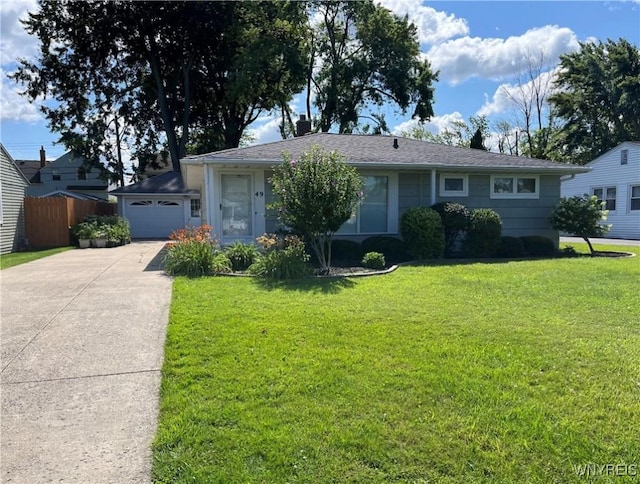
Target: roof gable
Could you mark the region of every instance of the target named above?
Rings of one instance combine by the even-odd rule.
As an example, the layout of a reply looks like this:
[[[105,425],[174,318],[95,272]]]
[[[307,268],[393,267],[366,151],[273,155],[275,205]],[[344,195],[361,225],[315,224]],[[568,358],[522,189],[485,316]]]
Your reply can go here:
[[[201,163],[225,163],[242,162],[271,165],[281,162],[283,153],[289,153],[294,160],[314,145],[319,145],[329,151],[338,151],[346,156],[348,163],[357,166],[365,166],[395,168],[442,168],[464,170],[480,170],[495,169],[553,171],[568,173],[584,172],[589,170],[582,167],[543,160],[513,156],[474,149],[457,147],[394,136],[346,135],[326,133],[316,133],[310,135],[269,143],[231,149],[183,158],[181,162],[186,164]]]

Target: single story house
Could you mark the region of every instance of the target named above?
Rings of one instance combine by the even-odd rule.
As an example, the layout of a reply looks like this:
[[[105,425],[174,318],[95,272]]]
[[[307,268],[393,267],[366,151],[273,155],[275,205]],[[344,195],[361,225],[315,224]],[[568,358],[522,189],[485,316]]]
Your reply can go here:
[[[609,212],[605,223],[611,225],[611,229],[607,236],[615,238],[640,239],[640,141],[631,141],[622,143],[585,165],[592,169],[588,173],[566,176],[562,178],[561,195],[565,197],[587,194],[596,196],[606,203],[606,208]]]
[[[24,199],[25,190],[28,186],[29,182],[17,167],[14,160],[2,144],[0,144],[0,254],[4,254],[12,252],[19,248],[21,239],[25,236]]]
[[[459,202],[470,208],[492,208],[502,217],[504,236],[542,235],[558,242],[558,234],[550,225],[548,219],[552,209],[560,199],[560,177],[588,172],[591,168],[451,146],[391,136],[352,135],[316,133],[270,143],[232,149],[182,158],[181,165],[185,190],[200,194],[201,221],[213,226],[213,232],[224,245],[237,240],[249,242],[266,232],[272,232],[278,228],[277,214],[268,208],[274,197],[269,181],[273,166],[283,161],[283,153],[288,153],[294,160],[314,145],[343,154],[349,164],[357,168],[364,180],[365,196],[358,210],[339,232],[340,237],[360,240],[373,235],[399,235],[399,218],[405,209],[417,206],[428,206],[441,201]]]
[[[115,189],[108,193],[117,197],[119,215],[129,220],[132,238],[144,239],[159,238],[167,238],[172,231],[187,226],[196,226],[201,224],[200,211],[200,192],[195,189],[187,189],[179,172],[169,171],[162,174],[146,178],[140,182]]]

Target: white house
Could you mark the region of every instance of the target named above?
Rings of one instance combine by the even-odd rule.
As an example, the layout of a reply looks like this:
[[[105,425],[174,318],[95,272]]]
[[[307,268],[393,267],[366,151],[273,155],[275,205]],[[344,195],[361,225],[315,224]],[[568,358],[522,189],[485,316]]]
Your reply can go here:
[[[608,236],[615,238],[640,239],[640,142],[634,141],[624,142],[585,165],[593,169],[590,172],[564,177],[561,186],[561,196],[566,197],[585,194],[596,195],[601,200],[606,202],[606,208],[609,212],[605,223],[612,225]]]

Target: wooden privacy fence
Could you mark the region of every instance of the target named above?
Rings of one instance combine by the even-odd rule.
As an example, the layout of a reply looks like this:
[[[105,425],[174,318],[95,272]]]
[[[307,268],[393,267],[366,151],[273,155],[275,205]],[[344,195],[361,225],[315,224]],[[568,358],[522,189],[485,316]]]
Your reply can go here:
[[[63,197],[47,197],[43,198],[25,197],[25,213],[26,235],[30,246],[34,248],[45,248],[71,246],[70,227],[82,221],[88,215],[115,215],[117,211],[117,204],[88,200],[81,200]]]

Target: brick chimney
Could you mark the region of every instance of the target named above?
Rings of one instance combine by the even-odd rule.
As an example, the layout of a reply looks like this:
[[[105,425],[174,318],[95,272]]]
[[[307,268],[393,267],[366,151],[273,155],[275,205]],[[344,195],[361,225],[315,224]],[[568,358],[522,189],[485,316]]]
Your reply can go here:
[[[300,114],[300,118],[296,123],[296,137],[303,136],[311,131],[312,125],[311,120],[307,120],[305,114]]]
[[[41,146],[40,153],[40,166],[41,168],[45,167],[47,163],[46,160],[46,154],[45,150],[43,146]]]

